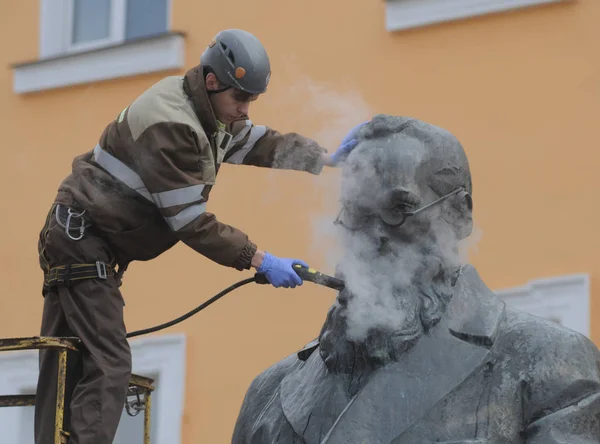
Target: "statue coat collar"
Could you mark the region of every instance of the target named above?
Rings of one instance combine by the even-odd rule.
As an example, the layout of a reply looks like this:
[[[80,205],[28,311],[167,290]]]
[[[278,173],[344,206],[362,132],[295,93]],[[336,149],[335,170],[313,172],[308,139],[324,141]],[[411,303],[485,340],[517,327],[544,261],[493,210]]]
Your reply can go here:
[[[350,443],[389,444],[392,440],[399,437],[471,375],[483,366],[489,359],[490,350],[497,335],[498,326],[504,316],[505,306],[482,281],[474,267],[468,265],[463,267],[455,286],[455,291],[443,319],[396,362],[374,372],[360,391],[351,398],[345,388],[344,378],[330,373],[325,366],[319,353],[311,353],[303,364],[284,378],[281,384],[280,400],[284,414],[296,433],[301,436],[307,444],[343,444]],[[313,342],[298,354],[318,349],[318,343]]]

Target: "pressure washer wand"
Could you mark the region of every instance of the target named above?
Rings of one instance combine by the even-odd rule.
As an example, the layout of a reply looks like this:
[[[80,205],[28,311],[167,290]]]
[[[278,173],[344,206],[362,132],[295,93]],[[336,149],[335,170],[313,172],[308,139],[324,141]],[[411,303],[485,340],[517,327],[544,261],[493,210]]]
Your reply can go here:
[[[336,290],[341,291],[346,287],[343,280],[324,274],[314,269],[306,267],[299,265],[294,265],[293,267],[299,276],[304,280]]]
[[[336,290],[340,291],[344,289],[345,285],[343,280],[324,274],[314,269],[302,266],[296,263],[293,267],[296,272],[301,279]],[[257,273],[255,276],[255,281],[260,284],[268,284],[269,282],[265,275]]]

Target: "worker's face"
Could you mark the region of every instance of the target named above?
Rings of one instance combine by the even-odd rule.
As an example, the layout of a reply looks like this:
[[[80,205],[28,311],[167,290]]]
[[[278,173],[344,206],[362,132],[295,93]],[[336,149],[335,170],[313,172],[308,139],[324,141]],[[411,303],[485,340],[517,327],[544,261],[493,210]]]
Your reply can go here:
[[[231,88],[219,93],[209,94],[209,96],[213,110],[218,120],[225,124],[229,124],[235,121],[248,116],[250,103],[257,99],[259,95],[252,95],[235,88]],[[214,74],[209,73],[206,78],[206,87],[208,91],[220,90],[223,86],[216,78]]]

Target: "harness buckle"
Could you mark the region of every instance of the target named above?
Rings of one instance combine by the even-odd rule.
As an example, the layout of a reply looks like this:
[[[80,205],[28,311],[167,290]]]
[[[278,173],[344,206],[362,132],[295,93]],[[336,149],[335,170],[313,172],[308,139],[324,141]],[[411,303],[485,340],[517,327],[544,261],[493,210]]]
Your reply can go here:
[[[67,263],[64,267],[64,272],[62,276],[62,278],[57,270],[56,279],[56,280],[59,285],[63,285],[67,287],[71,286],[70,285],[70,281],[71,265]]]
[[[98,274],[98,278],[101,279],[107,279],[107,272],[106,265],[104,262],[100,261],[96,261],[96,269]]]

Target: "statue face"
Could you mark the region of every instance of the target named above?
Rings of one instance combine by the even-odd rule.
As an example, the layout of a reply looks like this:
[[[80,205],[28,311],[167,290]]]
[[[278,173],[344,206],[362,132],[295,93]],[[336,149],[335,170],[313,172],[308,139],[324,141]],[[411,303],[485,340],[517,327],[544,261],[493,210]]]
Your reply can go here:
[[[458,179],[464,179],[457,160],[462,149],[450,134],[425,124],[417,130],[389,132],[380,137],[363,138],[349,156],[342,172],[341,210],[337,220],[344,252],[336,270],[346,283],[346,288],[339,296],[330,311],[321,336],[321,353],[326,363],[335,363],[341,367],[356,368],[356,357],[366,363],[384,364],[398,357],[407,346],[439,321],[451,296],[450,272],[459,266],[457,247],[461,233],[460,229],[466,192]]]
[[[429,243],[434,222],[442,222],[441,212],[444,208],[442,201],[421,211],[417,211],[440,198],[433,190],[428,179],[429,168],[426,160],[424,144],[419,140],[399,134],[389,137],[362,142],[351,155],[343,173],[341,203],[342,208],[338,220],[347,231],[346,236],[360,236],[369,238],[372,243],[377,244],[379,253],[384,256],[397,248]],[[414,216],[409,214],[417,212]]]

